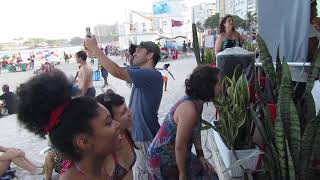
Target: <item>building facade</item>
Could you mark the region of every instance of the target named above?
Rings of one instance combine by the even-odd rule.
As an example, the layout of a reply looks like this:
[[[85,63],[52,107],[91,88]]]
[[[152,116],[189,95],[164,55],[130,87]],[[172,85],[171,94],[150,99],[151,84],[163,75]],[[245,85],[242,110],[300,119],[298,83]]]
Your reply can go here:
[[[111,42],[117,39],[116,37],[118,36],[118,26],[117,24],[113,25],[105,25],[102,24],[94,26],[94,33],[99,44],[100,43],[104,43]]]
[[[203,3],[192,7],[192,21],[196,23],[200,22],[198,23],[204,24],[206,19],[211,16],[217,13],[217,4],[215,3]]]
[[[248,11],[247,1],[249,0],[225,0],[225,14],[227,14],[236,15],[243,19],[245,19]]]
[[[257,7],[256,2],[256,0],[247,0],[247,11],[252,13],[253,14],[257,12],[257,8],[255,7]]]

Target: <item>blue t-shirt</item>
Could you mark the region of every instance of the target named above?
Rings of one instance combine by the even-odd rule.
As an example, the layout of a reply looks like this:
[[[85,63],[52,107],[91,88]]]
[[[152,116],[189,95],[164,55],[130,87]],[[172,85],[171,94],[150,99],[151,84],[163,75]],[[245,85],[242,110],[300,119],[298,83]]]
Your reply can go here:
[[[133,113],[133,121],[132,136],[134,141],[152,141],[154,138],[160,126],[158,120],[158,111],[161,101],[163,90],[163,79],[161,73],[155,69],[149,69],[139,68],[133,67],[135,68],[128,68],[128,72],[133,83],[129,106]]]

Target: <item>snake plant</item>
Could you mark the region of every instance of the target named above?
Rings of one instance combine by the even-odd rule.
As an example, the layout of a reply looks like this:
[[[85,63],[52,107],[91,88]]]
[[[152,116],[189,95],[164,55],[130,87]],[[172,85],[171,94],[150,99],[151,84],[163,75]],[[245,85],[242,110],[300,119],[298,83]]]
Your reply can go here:
[[[252,114],[256,125],[261,135],[263,140],[266,145],[264,159],[264,164],[272,180],[302,180],[317,179],[320,172],[315,165],[320,160],[320,112],[316,117],[315,107],[311,91],[315,80],[318,76],[320,71],[320,52],[319,49],[315,61],[311,67],[311,73],[309,74],[304,95],[301,99],[295,100],[297,97],[294,96],[295,89],[291,86],[292,82],[289,67],[285,59],[281,61],[278,53],[276,62],[276,71],[274,68],[271,56],[262,38],[259,35],[258,41],[261,54],[262,66],[267,76],[272,88],[272,100],[277,103],[277,107],[276,120],[274,124],[270,124],[271,120],[266,103],[261,98],[255,109],[251,109]],[[257,91],[259,95],[262,95],[261,91]],[[302,99],[305,104],[301,105]]]
[[[240,147],[236,147],[236,141],[239,130],[248,119],[249,121],[249,116],[248,111],[250,98],[249,93],[248,86],[248,82],[245,74],[242,74],[236,82],[235,76],[231,79],[225,76],[222,82],[223,90],[222,95],[215,99],[214,104],[220,114],[219,117],[220,126],[214,128],[219,133],[227,147],[232,150],[238,149]]]

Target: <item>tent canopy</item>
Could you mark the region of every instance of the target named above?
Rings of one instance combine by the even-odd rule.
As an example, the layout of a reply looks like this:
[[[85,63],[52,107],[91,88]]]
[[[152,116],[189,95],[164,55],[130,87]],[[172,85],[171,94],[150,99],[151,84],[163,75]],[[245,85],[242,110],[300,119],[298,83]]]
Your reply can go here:
[[[266,42],[266,43],[274,60],[277,52],[277,47],[280,46],[280,56],[283,57],[284,56],[290,62],[306,62],[307,53],[308,47],[308,38],[311,26],[310,25],[310,0],[257,0],[258,6],[258,13],[259,33]]]

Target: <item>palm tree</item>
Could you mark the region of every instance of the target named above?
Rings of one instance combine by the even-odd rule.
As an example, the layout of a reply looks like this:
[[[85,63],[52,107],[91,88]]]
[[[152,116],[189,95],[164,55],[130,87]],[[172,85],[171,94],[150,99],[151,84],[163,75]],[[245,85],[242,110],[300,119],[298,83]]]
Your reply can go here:
[[[247,27],[249,30],[251,32],[253,28],[252,29],[253,25],[255,25],[257,22],[257,14],[255,13],[252,14],[251,12],[247,12],[246,19],[247,17],[246,23],[247,21]]]

